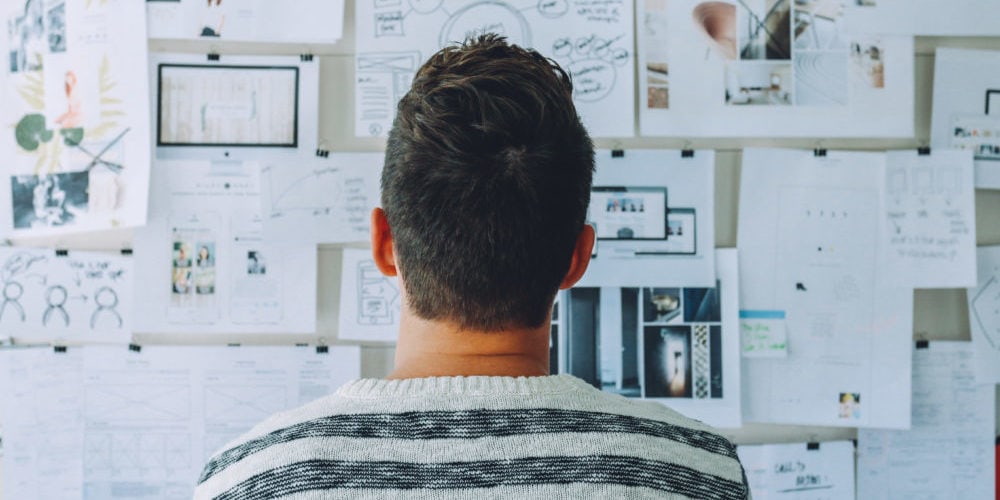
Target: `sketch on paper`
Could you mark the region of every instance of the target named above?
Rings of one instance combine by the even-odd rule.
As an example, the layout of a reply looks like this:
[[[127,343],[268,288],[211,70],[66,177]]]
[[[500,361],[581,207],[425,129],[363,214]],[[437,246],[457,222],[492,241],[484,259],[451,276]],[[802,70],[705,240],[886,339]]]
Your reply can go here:
[[[0,118],[8,127],[8,140],[0,141],[7,164],[8,188],[0,189],[0,203],[10,215],[0,223],[17,234],[38,236],[139,225],[145,223],[149,157],[148,126],[148,81],[145,77],[146,54],[127,49],[145,43],[145,23],[112,23],[113,18],[144,19],[143,5],[117,0],[97,2],[76,2],[61,0],[27,0],[10,3],[0,15],[6,22],[10,76],[0,90],[6,96]]]
[[[297,241],[315,243],[368,242],[370,212],[378,205],[380,176],[383,155],[375,153],[333,153],[327,157],[263,167],[261,172],[264,225],[264,233],[270,238],[283,241]]]
[[[0,249],[2,290],[2,302],[0,306],[0,329],[10,331],[15,338],[30,340],[120,340],[130,336],[128,317],[132,279],[132,260],[125,256],[87,252],[62,253],[51,250],[19,249]]]
[[[478,34],[490,32],[506,36],[509,42],[524,47],[532,47],[559,62],[573,78],[575,100],[585,124],[594,136],[633,135],[631,124],[633,65],[632,3],[622,0],[595,2],[587,0],[559,0],[540,2],[529,0],[487,0],[468,2],[453,0],[404,0],[393,2],[367,0],[359,3],[356,19],[356,45],[367,49],[356,56],[356,134],[378,136],[386,134],[394,117],[396,104],[409,88],[413,75],[421,63],[440,48]]]
[[[402,300],[398,279],[384,276],[376,266],[371,256],[370,250],[347,248],[343,253],[338,339],[394,341],[398,334]]]
[[[1000,246],[987,246],[977,248],[977,270],[978,286],[969,288],[967,295],[972,341],[976,355],[977,371],[977,380],[988,383],[1000,382]]]
[[[357,298],[358,302],[357,324],[362,325],[391,325],[398,322],[398,308],[395,312],[392,304],[398,304],[399,294],[395,284],[393,283],[376,268],[373,261],[365,261],[358,264],[357,268],[358,280]]]
[[[760,135],[863,135],[858,128],[870,127],[871,135],[903,135],[912,129],[912,124],[889,113],[898,111],[907,116],[907,108],[883,96],[912,94],[913,86],[906,76],[911,67],[905,55],[913,39],[871,36],[869,32],[852,30],[846,20],[843,0],[694,0],[660,1],[640,1],[639,78],[647,100],[640,108],[641,131],[645,135],[755,136]]]
[[[298,147],[298,116],[299,68],[295,66],[282,67],[168,64],[164,63],[158,65],[159,88],[157,144],[161,146],[261,146]]]

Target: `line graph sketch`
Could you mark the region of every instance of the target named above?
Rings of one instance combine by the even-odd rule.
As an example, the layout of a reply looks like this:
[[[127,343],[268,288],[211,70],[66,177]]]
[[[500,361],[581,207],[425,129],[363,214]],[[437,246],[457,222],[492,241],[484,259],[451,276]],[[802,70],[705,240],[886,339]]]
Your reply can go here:
[[[441,48],[487,32],[505,36],[510,43],[534,49],[554,59],[570,73],[574,83],[574,96],[585,124],[594,136],[633,136],[634,60],[633,3],[623,0],[481,0],[470,2],[455,0],[366,0],[358,3],[356,21],[356,46],[367,48],[356,55],[356,134],[360,136],[383,136],[391,126],[396,104],[409,88],[413,76],[422,61]]]
[[[309,172],[292,179],[278,179],[273,167],[266,167],[262,172],[267,175],[272,187],[269,212],[271,217],[281,217],[292,212],[303,211],[315,215],[328,214],[339,206],[341,195],[341,178],[339,169],[332,167],[322,167],[313,169]],[[284,185],[278,184],[285,180]]]
[[[206,385],[204,394],[205,422],[219,422],[223,423],[240,422],[254,424],[290,406],[289,395],[285,386],[279,385]]]
[[[190,418],[191,414],[191,387],[186,385],[149,384],[143,385],[112,385],[91,385],[86,388],[86,418],[90,421],[98,420],[113,422],[135,421],[148,422],[173,422]]]

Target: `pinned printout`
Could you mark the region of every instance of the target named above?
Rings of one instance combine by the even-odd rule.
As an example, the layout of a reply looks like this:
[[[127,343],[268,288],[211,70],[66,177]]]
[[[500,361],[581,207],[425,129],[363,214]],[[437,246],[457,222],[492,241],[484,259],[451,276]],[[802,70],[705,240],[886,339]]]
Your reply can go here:
[[[802,500],[811,499],[854,499],[855,488],[854,444],[850,441],[833,441],[835,442],[752,445],[737,446],[737,453],[744,467],[753,498],[759,500],[786,499]]]
[[[995,36],[998,32],[995,20],[1000,16],[1000,4],[992,0],[857,0],[847,3],[845,18],[846,23],[853,31],[888,34],[934,36]],[[807,0],[805,4],[837,4],[842,3],[834,0]],[[826,19],[819,17],[814,20],[818,23],[830,22]]]
[[[742,310],[738,314],[740,319],[741,347],[742,356],[750,358],[782,358],[787,357],[788,350],[787,341],[788,343],[784,311],[766,311]]]
[[[357,136],[385,136],[393,123],[397,103],[409,89],[410,83],[418,68],[433,54],[443,47],[464,41],[468,37],[488,32],[505,36],[509,43],[538,50],[541,54],[557,61],[572,78],[576,108],[591,136],[634,136],[634,2],[627,0],[551,0],[497,0],[474,2],[458,0],[399,0],[393,1],[365,0],[356,4],[356,33],[355,128]]]
[[[748,149],[743,152],[739,220],[741,309],[756,311],[784,311],[787,336],[787,358],[777,359],[743,358],[744,420],[758,422],[849,427],[906,428],[909,424],[909,383],[913,298],[912,288],[893,287],[885,272],[883,233],[883,189],[886,173],[884,153],[829,153],[823,156],[811,151]],[[844,403],[853,401],[856,411],[843,412]]]
[[[313,154],[316,149],[319,103],[319,60],[287,56],[224,56],[206,59],[205,55],[160,53],[151,57],[148,77],[153,84],[150,102],[156,116],[154,133],[157,157],[161,159],[189,159],[225,162],[277,160],[300,161],[303,153]]]
[[[741,426],[738,314],[738,278],[735,249],[719,249],[714,252],[719,279],[714,287],[688,287],[665,279],[657,286],[635,287],[574,287],[561,294],[561,326],[565,333],[561,338],[563,360],[558,364],[563,370],[609,392],[625,396],[658,400],[685,415],[719,427],[737,427]]]
[[[594,175],[587,221],[594,226],[597,238],[589,268],[577,286],[590,287],[613,286],[660,286],[666,280],[682,286],[713,287],[716,280],[714,261],[714,151],[697,151],[689,155],[677,150],[641,150],[617,151],[599,150],[596,154],[597,169]]]
[[[86,1],[36,0],[4,2],[0,10],[0,23],[8,28],[0,39],[0,51],[5,59],[0,81],[0,157],[5,158],[0,193],[0,230],[5,236],[36,237],[137,226],[145,224],[150,158],[149,84],[146,77],[147,51],[136,49],[146,46],[144,3],[128,0]]]
[[[204,464],[223,447],[274,414],[300,406],[333,393],[339,386],[360,376],[360,348],[334,345],[319,353],[315,347],[186,347],[144,346],[137,353],[123,347],[86,346],[59,353],[49,349],[19,349],[0,352],[0,377],[18,381],[0,394],[4,440],[2,497],[7,498],[119,498],[140,499],[191,498]]]
[[[858,434],[858,498],[880,500],[899,498],[945,499],[990,499],[994,494],[995,385],[978,383],[975,374],[973,346],[968,342],[932,342],[925,348],[917,348],[913,353],[913,390],[912,425],[909,430],[889,430],[859,429]]]
[[[267,238],[276,241],[295,241],[305,243],[340,243],[369,241],[370,218],[372,209],[379,205],[380,189],[379,185],[384,155],[380,153],[331,153],[329,157],[267,164],[261,171],[264,232]]]
[[[127,343],[132,333],[130,326],[133,291],[133,266],[131,257],[118,254],[92,252],[6,247],[0,249],[0,288],[0,336],[13,338],[19,341],[74,343],[86,341]]]
[[[989,246],[978,248],[978,287],[970,288],[967,292],[972,343],[975,354],[977,382],[1000,385],[1000,246]]]
[[[975,160],[975,187],[986,189],[1000,189],[1000,51],[967,50],[944,48],[938,48],[936,53],[931,135],[932,146],[936,148],[952,148],[972,150]]]
[[[913,136],[914,60],[913,37],[891,36],[880,30],[852,31],[845,21],[844,2],[837,0],[746,0],[732,1],[674,0],[645,0],[637,2],[639,26],[640,132],[642,136],[707,137],[909,137]]]
[[[218,40],[278,43],[335,43],[342,37],[344,20],[344,0],[299,0],[292,2],[275,2],[267,0],[213,0],[209,1],[195,0],[147,0],[146,6],[149,17],[149,38]]]
[[[155,333],[315,333],[317,256],[315,245],[264,238],[260,194],[259,167],[255,164],[215,164],[208,162],[162,161],[154,168],[155,190],[151,193],[150,224],[135,232],[135,253],[137,260],[137,298],[136,331]]]
[[[398,338],[402,297],[397,278],[384,276],[376,266],[370,249],[352,249],[348,248],[343,250],[338,339],[345,340],[376,341],[394,342]]]
[[[930,154],[921,155],[914,151],[893,151],[887,153],[885,211],[888,224],[885,233],[887,277],[891,283],[902,287],[923,288],[951,288],[975,286],[976,244],[973,158],[970,151],[956,151],[937,149]]]

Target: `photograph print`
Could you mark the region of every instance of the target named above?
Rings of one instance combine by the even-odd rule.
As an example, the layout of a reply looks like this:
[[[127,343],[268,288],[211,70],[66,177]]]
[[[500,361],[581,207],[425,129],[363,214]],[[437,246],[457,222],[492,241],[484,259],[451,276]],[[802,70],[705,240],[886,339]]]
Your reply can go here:
[[[90,173],[86,171],[37,175],[20,175],[11,177],[13,225],[15,229],[54,227],[72,224],[77,218],[82,216],[88,211]]]
[[[676,326],[644,326],[644,396],[654,398],[691,398],[693,393],[691,366],[691,325],[680,325]]]

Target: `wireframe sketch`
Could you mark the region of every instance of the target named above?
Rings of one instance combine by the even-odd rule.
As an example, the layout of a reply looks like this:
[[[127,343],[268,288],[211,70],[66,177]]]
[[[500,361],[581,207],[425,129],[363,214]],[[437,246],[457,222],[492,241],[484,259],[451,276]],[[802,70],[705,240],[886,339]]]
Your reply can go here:
[[[391,281],[378,270],[373,261],[365,261],[358,264],[357,270],[358,280],[358,309],[357,324],[362,325],[390,325],[398,321],[396,309],[392,306],[398,300],[399,292],[395,284]]]
[[[615,129],[618,135],[632,135],[618,121],[607,119],[608,114],[627,112],[631,101],[633,53],[632,2],[617,0],[594,2],[518,0],[480,0],[469,2],[453,0],[404,0],[389,2],[369,0],[359,3],[357,15],[358,46],[369,48],[356,56],[356,134],[361,135],[385,135],[394,116],[396,102],[405,93],[420,62],[443,46],[454,44],[483,33],[495,33],[505,36],[511,44],[534,48],[558,61],[572,76],[574,83],[574,98],[581,106],[584,119],[594,135],[612,135],[607,132]],[[596,120],[587,120],[588,114],[593,114]],[[604,113],[597,119],[599,110]]]

